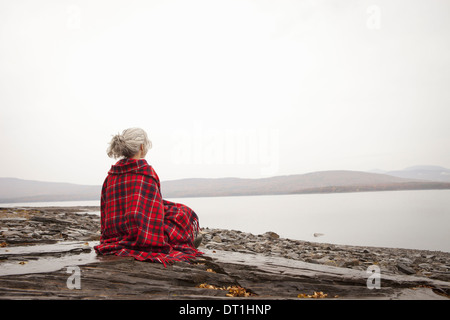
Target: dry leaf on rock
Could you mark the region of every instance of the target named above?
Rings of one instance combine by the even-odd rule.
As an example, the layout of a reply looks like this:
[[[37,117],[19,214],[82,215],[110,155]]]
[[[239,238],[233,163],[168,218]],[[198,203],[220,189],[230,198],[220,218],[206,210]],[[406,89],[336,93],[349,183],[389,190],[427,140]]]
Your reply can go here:
[[[328,297],[328,295],[323,293],[324,292],[315,292],[311,295],[307,294],[298,294],[297,298],[313,298],[315,299],[320,298],[324,298]]]
[[[232,297],[245,297],[254,296],[255,294],[248,292],[245,288],[238,286],[235,285],[231,286],[226,287],[228,288],[223,287],[219,287],[205,283],[203,283],[195,287],[200,288],[219,290],[228,291],[227,295],[225,296]]]

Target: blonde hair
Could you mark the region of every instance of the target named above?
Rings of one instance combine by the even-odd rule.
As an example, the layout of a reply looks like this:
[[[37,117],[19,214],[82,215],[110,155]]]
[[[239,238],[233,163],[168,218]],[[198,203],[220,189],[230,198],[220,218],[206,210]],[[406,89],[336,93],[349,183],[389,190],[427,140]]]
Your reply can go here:
[[[119,158],[121,157],[130,158],[136,155],[139,151],[142,144],[143,146],[143,154],[145,155],[152,146],[152,144],[144,130],[139,128],[130,128],[125,130],[120,134],[114,135],[112,139],[109,144],[107,151],[107,155],[110,157]]]

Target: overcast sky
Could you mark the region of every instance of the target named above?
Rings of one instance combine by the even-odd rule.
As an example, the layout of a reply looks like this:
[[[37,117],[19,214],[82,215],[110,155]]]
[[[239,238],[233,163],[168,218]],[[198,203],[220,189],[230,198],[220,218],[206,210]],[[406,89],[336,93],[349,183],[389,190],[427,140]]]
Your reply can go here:
[[[361,170],[381,169],[392,170],[423,164],[450,166],[450,1],[442,0],[367,1],[299,0],[286,1],[240,0],[120,1],[0,0],[0,177],[92,184],[101,184],[114,160],[107,157],[106,150],[112,135],[130,127],[140,127],[147,131],[154,145],[146,157],[163,180],[197,177],[233,177],[254,178],[334,169]]]

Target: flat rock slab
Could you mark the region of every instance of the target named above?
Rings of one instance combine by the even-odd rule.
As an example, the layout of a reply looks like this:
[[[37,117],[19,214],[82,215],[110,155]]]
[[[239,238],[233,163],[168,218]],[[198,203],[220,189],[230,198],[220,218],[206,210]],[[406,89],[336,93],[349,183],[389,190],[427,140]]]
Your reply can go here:
[[[5,299],[206,299],[229,299],[230,292],[227,288],[233,286],[245,289],[247,296],[238,299],[298,299],[299,294],[311,295],[315,292],[322,292],[326,299],[448,299],[447,295],[450,291],[450,282],[409,275],[384,274],[381,270],[380,289],[368,289],[367,280],[370,274],[363,271],[304,262],[290,259],[247,253],[205,249],[203,257],[190,264],[182,262],[166,267],[158,263],[141,262],[133,259],[113,256],[97,256],[92,248],[97,242],[63,242],[47,245],[21,246],[0,248],[0,298]],[[79,270],[78,289],[76,279],[77,275],[75,270]],[[202,283],[207,288],[199,288]]]
[[[68,208],[51,207],[47,208],[0,208],[0,299],[222,299],[240,299],[244,301],[258,299],[299,299],[298,296],[305,297],[317,296],[326,299],[447,299],[450,292],[450,253],[386,248],[370,248],[307,242],[280,238],[276,233],[268,232],[262,235],[254,235],[233,230],[203,229],[203,244],[198,248],[206,254],[192,263],[176,263],[166,268],[161,264],[137,261],[133,259],[113,256],[97,256],[93,248],[98,242],[100,234],[99,207],[78,207]],[[379,266],[379,289],[369,289],[367,280],[374,275],[366,269],[374,265]]]

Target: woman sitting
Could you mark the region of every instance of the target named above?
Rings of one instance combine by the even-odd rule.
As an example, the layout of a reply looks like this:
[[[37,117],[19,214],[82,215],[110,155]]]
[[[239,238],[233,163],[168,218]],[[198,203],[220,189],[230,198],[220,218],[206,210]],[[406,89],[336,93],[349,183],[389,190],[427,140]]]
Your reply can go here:
[[[133,256],[136,260],[158,262],[165,264],[177,261],[188,261],[202,254],[195,248],[199,244],[193,245],[199,230],[198,218],[195,212],[185,205],[175,203],[162,199],[160,184],[157,174],[144,158],[151,147],[151,143],[144,130],[137,128],[130,128],[112,138],[107,153],[109,157],[122,158],[110,169],[102,187],[101,198],[101,233],[100,244],[95,247],[97,254],[101,255],[112,254],[120,256]]]

